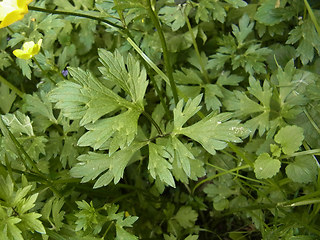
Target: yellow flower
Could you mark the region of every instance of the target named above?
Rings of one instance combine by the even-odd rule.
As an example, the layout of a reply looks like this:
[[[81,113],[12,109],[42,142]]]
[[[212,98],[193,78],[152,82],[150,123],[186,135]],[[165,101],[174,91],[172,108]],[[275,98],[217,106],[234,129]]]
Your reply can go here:
[[[42,39],[40,39],[36,45],[33,41],[27,42],[25,42],[22,47],[22,51],[21,49],[14,50],[13,53],[16,57],[27,60],[28,59],[32,58],[34,56],[39,53],[42,41]]]
[[[3,0],[0,4],[0,19],[1,23],[0,24],[0,28],[3,28],[13,23],[22,19],[23,19],[24,15],[28,13],[28,5],[33,1],[31,0]]]

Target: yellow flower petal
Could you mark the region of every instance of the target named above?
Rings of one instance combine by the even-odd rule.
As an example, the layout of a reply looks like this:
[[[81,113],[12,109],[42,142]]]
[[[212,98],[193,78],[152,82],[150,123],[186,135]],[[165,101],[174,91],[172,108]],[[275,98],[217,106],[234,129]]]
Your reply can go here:
[[[28,13],[28,4],[33,0],[3,0],[0,4],[0,19],[1,23],[0,24],[0,28],[2,28],[22,19],[23,19],[24,15]]]
[[[39,53],[42,42],[42,39],[40,39],[36,45],[33,41],[27,42],[25,42],[22,47],[22,51],[21,49],[14,50],[13,53],[16,57],[27,60],[28,59],[32,58],[34,56]]]

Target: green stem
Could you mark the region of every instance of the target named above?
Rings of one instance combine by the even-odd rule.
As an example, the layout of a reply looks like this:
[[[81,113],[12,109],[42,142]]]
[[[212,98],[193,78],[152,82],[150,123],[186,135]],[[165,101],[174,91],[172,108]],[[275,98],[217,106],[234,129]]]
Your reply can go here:
[[[307,155],[320,155],[320,149],[311,149],[313,150],[308,150],[300,152],[292,153],[294,154],[287,155],[280,157],[280,159],[284,159],[292,157]]]
[[[153,116],[150,116],[147,112],[143,111],[142,113],[154,126],[158,132],[162,137],[163,134],[161,128],[159,126],[152,117]]]
[[[254,165],[252,161],[246,157],[246,153],[243,151],[238,147],[230,142],[229,141],[228,146],[240,157],[249,165],[253,168],[254,168]]]
[[[189,19],[186,13],[186,10],[184,10],[184,15],[187,25],[189,31],[192,39],[194,48],[201,68],[201,72],[204,77],[205,82],[209,84],[210,82],[209,77],[202,60],[196,40],[196,39],[193,32]]]
[[[42,72],[53,84],[58,84],[47,74],[48,73],[44,71],[44,70],[39,63],[35,57],[33,59],[36,64]]]
[[[162,78],[166,83],[170,84],[170,81],[166,74],[160,69],[157,66],[144,52],[140,49],[132,39],[133,38],[127,37],[126,39],[129,43],[141,57],[145,60],[158,75],[162,77]]]
[[[164,63],[165,65],[166,71],[168,75],[170,83],[171,91],[172,89],[173,97],[176,105],[178,102],[178,97],[177,88],[173,78],[173,72],[169,57],[166,41],[161,27],[160,24],[160,22],[158,18],[154,8],[151,4],[151,0],[149,0],[147,1],[148,5],[148,9],[151,19],[154,24],[159,36],[163,52]]]
[[[304,0],[304,2],[309,14],[312,21],[313,22],[319,36],[320,36],[320,27],[314,14],[311,7],[310,6],[307,0]]]
[[[0,127],[2,131],[4,136],[9,137],[13,143],[15,145],[16,149],[20,155],[21,159],[28,170],[30,170],[24,161],[24,158],[21,156],[24,155],[26,159],[29,163],[34,169],[37,174],[45,179],[47,178],[40,172],[40,171],[34,162],[24,149],[8,128],[3,121],[1,117],[0,118]]]
[[[0,82],[3,84],[7,85],[9,88],[10,89],[14,92],[20,97],[23,98],[24,94],[24,93],[17,88],[12,84],[9,82],[4,78],[0,75]]]
[[[320,136],[320,129],[315,122],[311,116],[305,108],[303,111],[310,122],[315,129],[318,133]]]
[[[159,97],[161,103],[163,107],[168,118],[169,120],[170,118],[170,112],[164,98],[163,99],[162,93],[157,84],[152,73],[147,74],[149,75],[150,80],[152,83],[155,89],[155,90]]]
[[[36,7],[32,6],[29,6],[28,9],[31,10],[41,12],[49,13],[53,14],[57,14],[73,16],[86,18],[99,21],[107,24],[111,26],[119,29],[124,30],[125,28],[105,19],[102,19],[102,18],[89,15],[80,13],[66,11],[52,10],[41,8]]]
[[[194,194],[195,190],[200,186],[205,183],[214,179],[215,178],[222,176],[226,174],[231,173],[235,171],[237,171],[251,167],[248,165],[243,165],[245,166],[240,166],[229,170],[225,170],[225,172],[219,173],[210,177],[207,178],[201,181],[196,184],[192,191],[192,194]]]

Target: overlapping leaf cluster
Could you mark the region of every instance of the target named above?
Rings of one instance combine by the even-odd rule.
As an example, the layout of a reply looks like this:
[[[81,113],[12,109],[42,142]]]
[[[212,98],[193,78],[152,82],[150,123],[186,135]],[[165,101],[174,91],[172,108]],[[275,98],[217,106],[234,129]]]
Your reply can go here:
[[[163,1],[95,0],[75,1],[45,0],[32,2],[33,7],[62,12],[48,15],[45,11],[33,11],[7,29],[0,29],[0,130],[0,239],[156,239],[177,240],[216,239],[316,239],[320,236],[319,221],[319,166],[320,58],[320,10],[317,1],[283,0],[246,1],[242,0]],[[11,52],[27,41],[34,41],[43,38],[42,51],[31,60],[16,59]]]

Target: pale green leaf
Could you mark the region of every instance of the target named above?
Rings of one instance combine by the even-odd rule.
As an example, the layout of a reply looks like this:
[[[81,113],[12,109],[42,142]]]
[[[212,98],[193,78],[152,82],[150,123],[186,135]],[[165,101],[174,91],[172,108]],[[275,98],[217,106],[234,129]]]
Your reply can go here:
[[[316,162],[317,161],[313,156],[309,156],[307,155],[305,156],[299,156],[295,158],[294,162],[288,164],[286,168],[286,173],[289,179],[290,178],[293,182],[302,183],[309,183],[315,181],[318,173],[319,169]]]
[[[8,202],[12,201],[11,199],[13,192],[13,188],[14,186],[12,181],[9,175],[5,178],[1,175],[0,176],[0,198]]]
[[[88,123],[97,121],[101,117],[122,107],[133,107],[131,103],[120,97],[104,85],[90,73],[84,71],[79,68],[69,68],[69,72],[73,78],[74,82],[68,81],[63,81],[58,83],[58,86],[49,93],[49,100],[56,103],[55,107],[61,109],[64,116],[73,119],[81,119],[80,124],[82,126]]]
[[[37,219],[41,217],[41,214],[33,212],[30,213],[24,214],[21,217],[23,223],[29,227],[32,232],[35,231],[39,233],[44,234],[46,233],[46,231],[41,221]]]
[[[219,99],[223,97],[223,94],[220,87],[218,85],[210,84],[206,84],[205,87],[205,101],[207,110],[211,110],[209,109],[215,110],[219,110],[222,105]]]
[[[52,122],[53,123],[57,123],[57,121],[53,114],[52,105],[48,98],[46,93],[40,90],[39,94],[34,93],[33,95],[28,94],[24,95],[25,97],[25,101],[24,108],[28,111],[35,115],[40,115],[46,118]]]
[[[213,20],[217,20],[222,23],[226,22],[225,21],[225,18],[227,14],[225,9],[223,3],[217,1],[203,0],[200,2],[202,3],[197,5],[197,10],[195,18],[197,23],[199,22],[199,20],[206,22],[209,22]]]
[[[185,25],[185,17],[184,15],[185,7],[177,6],[169,7],[171,6],[165,6],[160,9],[159,14],[162,21],[172,28],[172,31],[176,31],[181,28]]]
[[[137,133],[138,119],[141,113],[134,110],[129,109],[129,110],[116,116],[104,119],[101,119],[92,124],[85,125],[85,129],[90,130],[86,133],[79,139],[78,144],[80,146],[90,146],[96,149],[109,149],[109,155],[112,155],[118,148],[122,149],[130,145],[135,137]]]
[[[270,127],[269,119],[270,109],[271,108],[270,103],[272,97],[272,93],[273,89],[269,85],[268,81],[264,81],[262,88],[259,81],[256,80],[252,77],[250,77],[248,91],[251,95],[255,97],[255,101],[249,98],[244,92],[240,91],[235,91],[234,94],[235,94],[234,98],[229,98],[223,102],[227,107],[228,110],[235,111],[234,113],[236,117],[242,117],[252,116],[245,124],[251,131],[251,135],[257,130],[259,130],[259,135],[262,136],[266,130],[268,130]]]
[[[146,71],[134,57],[130,53],[127,57],[127,61],[125,62],[124,58],[117,50],[113,53],[107,51],[103,49],[99,49],[99,59],[104,67],[100,67],[99,69],[103,75],[106,80],[116,84],[122,88],[126,93],[130,95],[132,101],[138,105],[142,112],[144,104],[143,101],[146,89],[148,85],[148,81],[146,79]]]
[[[29,117],[23,114],[19,111],[16,111],[15,114],[7,114],[2,116],[2,118],[4,122],[9,128],[9,129],[13,134],[18,135],[25,134],[28,136],[34,136],[33,127],[32,129],[31,121]]]
[[[281,128],[275,136],[274,138],[275,142],[276,142],[281,145],[282,149],[283,152],[288,155],[292,154],[297,151],[298,151],[304,139],[304,135],[303,134],[304,130],[300,127],[294,125],[292,126],[288,126]]]
[[[236,38],[239,45],[242,45],[244,41],[247,37],[252,31],[254,26],[254,24],[252,21],[250,24],[250,19],[248,15],[246,14],[244,15],[243,15],[239,21],[239,27],[233,24],[232,27],[233,31],[232,32],[233,34]]]
[[[201,108],[199,105],[201,101],[202,97],[202,94],[201,94],[196,97],[197,98],[191,99],[190,98],[184,107],[184,102],[182,98],[178,103],[176,107],[173,111],[174,115],[174,129],[178,130],[182,128],[182,127],[186,122],[189,119],[201,109]]]
[[[189,150],[178,138],[174,137],[172,139],[172,146],[175,152],[175,159],[177,160],[178,164],[178,166],[176,167],[182,168],[187,176],[190,177],[191,173],[190,160],[195,158],[194,157],[193,155]]]
[[[281,166],[281,162],[277,159],[273,159],[268,153],[262,153],[264,154],[260,154],[254,163],[254,171],[258,179],[263,179],[270,178],[277,174],[279,171]]]
[[[149,159],[148,168],[150,172],[150,175],[155,179],[158,177],[163,182],[173,187],[175,187],[175,182],[171,172],[172,166],[162,155],[165,150],[164,146],[155,144],[153,143],[149,143]]]
[[[6,235],[9,233],[12,237],[7,239],[14,240],[24,240],[24,239],[21,234],[23,232],[17,227],[17,223],[21,222],[21,219],[17,217],[12,217],[12,216],[8,218],[4,223],[0,223],[0,227],[2,224],[6,225],[8,233]]]
[[[134,154],[142,147],[148,143],[143,142],[141,143],[133,143],[128,147],[122,150],[115,152],[111,157],[106,154],[90,152],[87,154],[82,155],[78,157],[79,162],[70,170],[71,175],[76,178],[82,178],[81,182],[87,182],[96,178],[101,175],[95,183],[94,188],[96,188],[108,185],[113,179],[115,184],[119,182],[123,175],[125,169]]]
[[[176,134],[181,134],[185,135],[198,142],[210,153],[214,155],[216,152],[216,150],[220,150],[225,148],[227,146],[227,142],[240,142],[242,141],[240,137],[245,137],[248,135],[248,131],[245,127],[241,125],[239,120],[229,120],[233,113],[224,113],[216,115],[210,114],[200,121],[190,126],[183,128],[179,130],[174,129]]]

